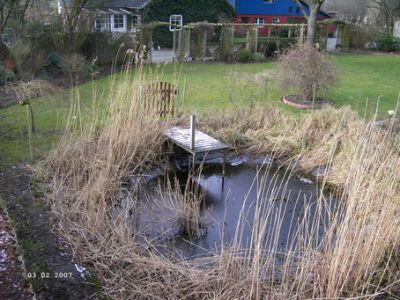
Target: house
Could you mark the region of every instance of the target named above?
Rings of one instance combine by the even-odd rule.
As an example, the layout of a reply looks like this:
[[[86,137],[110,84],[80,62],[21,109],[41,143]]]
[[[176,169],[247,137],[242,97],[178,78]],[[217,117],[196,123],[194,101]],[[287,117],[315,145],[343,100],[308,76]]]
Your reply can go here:
[[[236,23],[251,23],[259,25],[276,23],[274,24],[278,24],[305,23],[306,21],[302,8],[297,3],[295,0],[229,0],[235,9],[237,15],[234,21]],[[326,19],[331,17],[326,13],[320,10],[319,17],[320,20]],[[302,3],[306,11],[308,10],[308,6],[303,2]]]
[[[119,32],[123,33],[136,31],[137,26],[141,25],[142,14],[144,9],[150,2],[150,0],[89,0],[82,10],[82,14],[86,15],[87,19],[91,19],[91,26],[93,31],[98,32]],[[59,14],[61,14],[72,7],[74,0],[59,0],[58,3]]]

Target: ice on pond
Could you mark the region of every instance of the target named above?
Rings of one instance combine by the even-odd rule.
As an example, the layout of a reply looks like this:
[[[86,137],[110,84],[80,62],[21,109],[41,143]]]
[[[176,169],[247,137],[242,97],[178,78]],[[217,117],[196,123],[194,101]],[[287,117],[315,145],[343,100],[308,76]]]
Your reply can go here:
[[[229,161],[229,164],[232,166],[238,166],[247,162],[248,161],[248,157],[246,156],[239,156]]]
[[[241,155],[229,160],[229,164],[234,167],[239,166],[243,164],[246,164],[252,166],[263,166],[270,165],[273,163],[273,159],[270,158],[266,156],[261,156],[254,158],[250,156],[246,155]]]
[[[314,183],[313,181],[307,178],[301,178],[300,181],[305,184],[310,184],[310,185]]]

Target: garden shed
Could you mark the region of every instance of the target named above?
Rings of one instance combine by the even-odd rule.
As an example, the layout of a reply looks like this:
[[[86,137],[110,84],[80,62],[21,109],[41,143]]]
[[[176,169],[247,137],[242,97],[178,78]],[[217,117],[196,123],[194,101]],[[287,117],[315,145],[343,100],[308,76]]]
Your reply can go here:
[[[349,27],[346,22],[336,19],[325,19],[325,20],[318,22],[318,42],[322,48],[320,49],[325,49],[329,52],[331,52],[343,49],[348,49],[350,40],[350,32]]]

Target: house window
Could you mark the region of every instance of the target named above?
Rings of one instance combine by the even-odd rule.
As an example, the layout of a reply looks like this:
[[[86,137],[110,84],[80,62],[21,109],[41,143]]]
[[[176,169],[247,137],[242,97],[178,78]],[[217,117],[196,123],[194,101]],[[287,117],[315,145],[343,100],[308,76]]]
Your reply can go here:
[[[99,32],[105,31],[109,31],[110,29],[110,15],[104,14],[97,14],[95,20],[95,31],[101,31]]]
[[[297,7],[296,10],[296,14],[300,14],[300,12],[301,8],[299,7]]]
[[[277,24],[281,23],[280,22],[280,19],[278,18],[273,18],[272,21],[272,23]]]
[[[288,11],[290,15],[291,14],[293,13],[293,7],[289,7]]]
[[[124,28],[124,17],[125,16],[117,14],[119,15],[114,15],[114,27],[115,29],[119,29]]]
[[[264,18],[255,18],[254,21],[255,24],[259,26],[265,25],[264,24]]]
[[[250,23],[249,22],[249,17],[241,17],[241,23],[246,24]]]
[[[139,25],[139,20],[138,16],[134,15],[132,17],[132,25],[135,26]]]

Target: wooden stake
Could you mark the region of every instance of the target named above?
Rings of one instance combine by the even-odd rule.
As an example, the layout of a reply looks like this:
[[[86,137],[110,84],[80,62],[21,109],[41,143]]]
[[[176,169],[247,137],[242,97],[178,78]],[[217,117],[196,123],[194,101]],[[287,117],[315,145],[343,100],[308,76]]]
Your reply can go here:
[[[313,93],[312,106],[313,111],[315,108],[316,92],[316,83],[314,83],[313,86]]]

